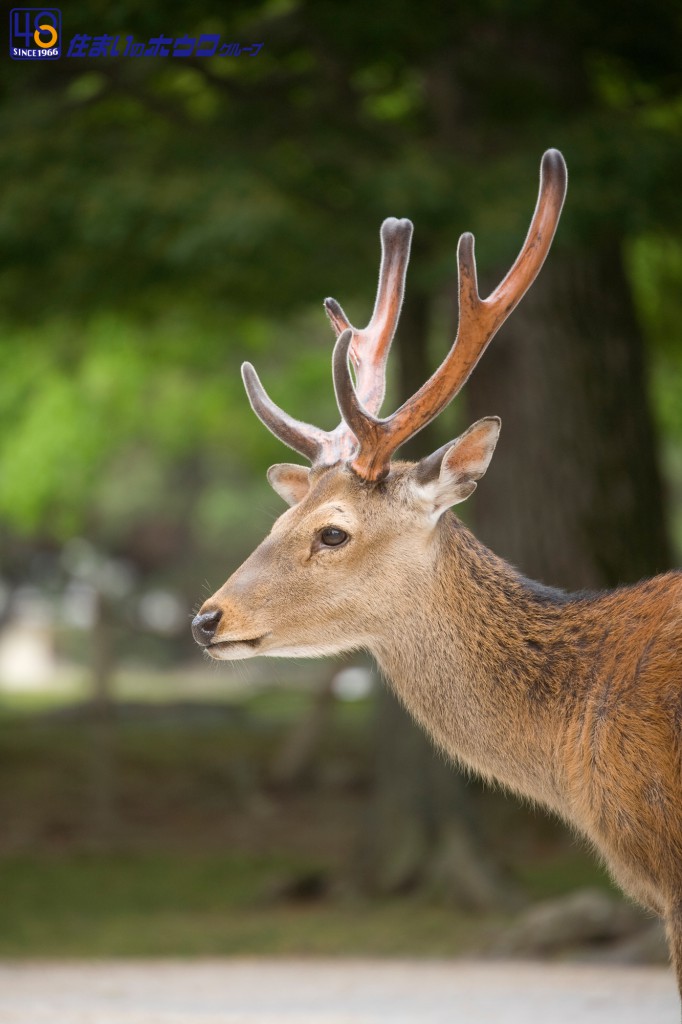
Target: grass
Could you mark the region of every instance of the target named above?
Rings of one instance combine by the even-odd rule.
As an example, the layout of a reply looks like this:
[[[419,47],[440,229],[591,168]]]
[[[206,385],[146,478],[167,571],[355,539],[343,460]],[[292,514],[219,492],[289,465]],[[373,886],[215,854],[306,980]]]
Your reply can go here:
[[[491,922],[413,900],[372,903],[339,900],[297,904],[272,902],[266,895],[285,872],[305,870],[309,865],[276,858],[263,859],[229,856],[81,856],[65,858],[7,858],[0,862],[0,957],[143,957],[221,955],[453,955],[472,948],[489,933]]]
[[[378,901],[341,898],[296,902],[275,897],[283,880],[317,868],[309,861],[279,856],[259,857],[229,854],[101,854],[31,857],[6,857],[0,860],[0,958],[46,957],[77,958],[250,955],[297,955],[452,956],[485,949],[508,918],[502,915],[472,916],[413,897]],[[558,895],[578,885],[607,884],[597,868],[576,852],[525,873],[534,898]]]
[[[273,755],[310,701],[309,695],[275,692],[257,694],[237,707],[204,716],[143,715],[113,722],[103,761],[97,732],[88,721],[45,715],[46,703],[0,708],[0,957],[110,957],[250,955],[377,955],[448,956],[486,947],[500,924],[501,917],[475,918],[413,896],[372,902],[349,896],[342,887],[345,874],[357,851],[358,825],[365,813],[371,749],[367,739],[369,706],[363,703],[336,706],[317,755],[315,773],[297,791],[284,793],[271,789],[267,776]],[[531,817],[498,795],[482,805],[514,870],[531,900],[561,894],[578,885],[609,885],[587,851],[569,843],[545,817]],[[332,886],[313,898],[296,897],[291,881],[312,876],[321,877]],[[97,771],[107,799],[97,796]]]

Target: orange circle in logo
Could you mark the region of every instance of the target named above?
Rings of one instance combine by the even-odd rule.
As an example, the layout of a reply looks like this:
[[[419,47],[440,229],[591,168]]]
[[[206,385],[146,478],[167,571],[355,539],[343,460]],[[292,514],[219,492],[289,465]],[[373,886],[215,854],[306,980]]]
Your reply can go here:
[[[47,24],[40,25],[34,33],[34,39],[37,45],[42,48],[51,48],[57,43],[58,35],[56,28]],[[50,33],[50,40],[47,42],[43,42],[39,37],[39,32]]]

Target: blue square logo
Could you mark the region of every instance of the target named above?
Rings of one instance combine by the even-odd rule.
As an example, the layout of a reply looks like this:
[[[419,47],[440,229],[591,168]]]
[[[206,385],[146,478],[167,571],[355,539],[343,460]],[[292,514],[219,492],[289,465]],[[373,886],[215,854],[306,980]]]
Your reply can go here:
[[[52,8],[17,8],[10,11],[10,57],[16,60],[33,60],[56,59],[61,56],[61,10]]]

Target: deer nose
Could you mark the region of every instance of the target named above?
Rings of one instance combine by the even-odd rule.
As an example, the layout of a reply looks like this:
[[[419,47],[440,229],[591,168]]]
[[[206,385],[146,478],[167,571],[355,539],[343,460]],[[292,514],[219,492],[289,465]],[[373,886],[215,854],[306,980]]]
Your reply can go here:
[[[214,636],[222,615],[221,610],[215,610],[196,615],[192,622],[192,631],[195,641],[202,646],[208,646],[211,642]]]

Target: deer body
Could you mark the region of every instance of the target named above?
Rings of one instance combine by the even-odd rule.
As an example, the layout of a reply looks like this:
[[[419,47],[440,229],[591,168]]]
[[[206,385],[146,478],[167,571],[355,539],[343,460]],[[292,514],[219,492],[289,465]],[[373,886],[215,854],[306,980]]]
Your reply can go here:
[[[501,427],[496,416],[480,420],[457,439],[417,463],[391,462],[392,452],[439,413],[463,385],[494,334],[536,277],[551,243],[566,189],[565,164],[556,150],[543,157],[539,200],[526,241],[510,273],[487,300],[478,297],[472,236],[462,236],[459,247],[459,331],[451,351],[430,380],[390,418],[377,419],[384,391],[385,362],[400,311],[411,233],[409,221],[387,220],[382,227],[382,262],[375,310],[367,328],[356,331],[334,299],[324,303],[338,337],[331,365],[342,422],[330,433],[293,419],[269,399],[252,367],[245,365],[244,378],[253,410],[278,437],[312,461],[313,469],[287,464],[270,467],[269,482],[291,507],[275,523],[269,536],[202,608],[192,624],[195,638],[214,660],[236,660],[256,656],[317,656],[362,648],[371,652],[404,705],[448,756],[557,813],[589,838],[625,891],[664,917],[682,993],[682,573],[675,572],[609,593],[570,595],[529,581],[482,545],[449,509],[471,494],[490,463]]]

